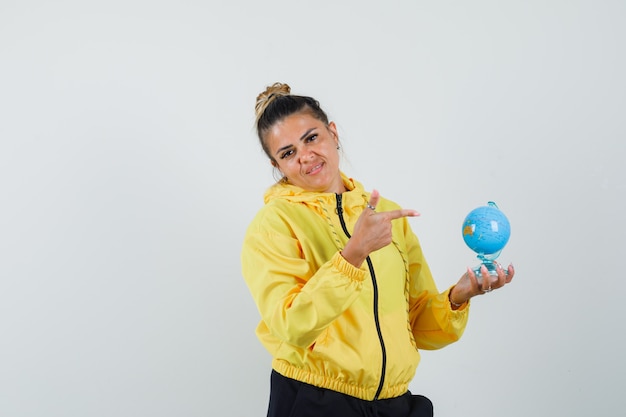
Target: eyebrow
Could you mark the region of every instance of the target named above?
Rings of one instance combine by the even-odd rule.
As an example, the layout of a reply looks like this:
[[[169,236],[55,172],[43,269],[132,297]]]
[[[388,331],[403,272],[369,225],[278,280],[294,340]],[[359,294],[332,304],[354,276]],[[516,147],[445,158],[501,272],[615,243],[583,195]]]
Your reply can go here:
[[[299,140],[301,141],[305,139],[310,133],[316,129],[316,127],[313,127],[308,130],[301,136]],[[276,151],[275,155],[277,155],[283,151],[293,147],[293,145],[291,144],[285,146],[280,148]]]

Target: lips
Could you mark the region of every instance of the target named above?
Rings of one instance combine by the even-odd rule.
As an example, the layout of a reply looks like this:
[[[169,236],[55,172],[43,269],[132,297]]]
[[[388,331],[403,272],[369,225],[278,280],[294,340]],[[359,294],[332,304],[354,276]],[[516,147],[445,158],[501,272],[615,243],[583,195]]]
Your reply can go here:
[[[306,172],[307,175],[312,175],[316,174],[322,169],[323,165],[323,163],[318,163],[320,164],[317,164],[307,171]]]

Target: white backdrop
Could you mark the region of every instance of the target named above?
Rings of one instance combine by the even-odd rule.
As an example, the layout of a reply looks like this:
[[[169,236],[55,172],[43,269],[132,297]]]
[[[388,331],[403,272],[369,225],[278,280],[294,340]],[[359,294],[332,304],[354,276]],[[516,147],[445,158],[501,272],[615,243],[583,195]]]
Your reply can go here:
[[[461,220],[473,208],[494,199],[512,222],[512,237],[500,260],[514,263],[518,272],[511,286],[474,301],[466,334],[458,344],[424,355],[411,389],[433,399],[437,416],[622,415],[624,323],[620,318],[624,298],[626,111],[626,3],[617,0],[443,1],[184,1],[111,0],[98,2],[0,0],[0,415],[9,417],[98,416],[264,416],[268,402],[270,358],[253,335],[258,315],[240,273],[239,252],[245,228],[262,203],[262,193],[272,183],[272,171],[255,138],[253,108],[256,95],[274,81],[288,82],[296,93],[316,96],[338,126],[345,154],[343,171],[422,216],[412,220],[441,290],[450,285],[476,260],[461,240]]]

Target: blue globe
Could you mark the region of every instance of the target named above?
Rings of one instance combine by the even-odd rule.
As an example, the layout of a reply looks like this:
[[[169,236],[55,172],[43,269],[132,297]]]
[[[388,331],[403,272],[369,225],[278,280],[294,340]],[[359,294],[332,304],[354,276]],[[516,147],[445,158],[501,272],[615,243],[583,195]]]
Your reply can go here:
[[[510,237],[510,224],[507,218],[497,206],[494,202],[488,202],[488,205],[479,207],[471,211],[466,217],[463,223],[462,230],[463,239],[469,248],[480,255],[492,255],[491,258],[495,259],[507,243]]]

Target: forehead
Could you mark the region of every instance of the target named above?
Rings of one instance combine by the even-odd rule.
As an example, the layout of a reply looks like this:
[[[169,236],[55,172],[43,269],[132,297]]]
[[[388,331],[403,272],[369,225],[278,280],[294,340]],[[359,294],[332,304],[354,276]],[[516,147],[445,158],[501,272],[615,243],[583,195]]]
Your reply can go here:
[[[268,144],[271,149],[283,146],[287,144],[299,141],[305,133],[313,129],[324,128],[324,123],[307,113],[297,113],[286,117],[277,122],[271,127],[267,133],[266,138]]]

